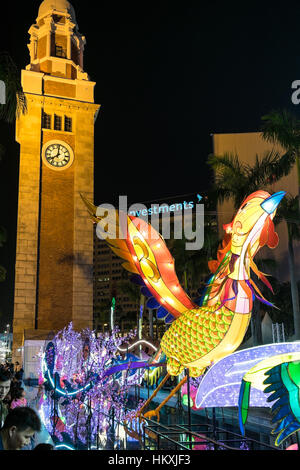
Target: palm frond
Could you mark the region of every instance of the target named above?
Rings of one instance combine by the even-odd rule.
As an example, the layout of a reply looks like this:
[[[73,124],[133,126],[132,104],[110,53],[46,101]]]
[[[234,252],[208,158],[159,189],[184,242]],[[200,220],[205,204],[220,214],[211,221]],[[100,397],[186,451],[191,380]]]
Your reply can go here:
[[[278,143],[286,150],[290,150],[294,152],[298,153],[300,148],[300,120],[290,112],[286,110],[273,110],[268,114],[262,117],[263,124],[262,127],[262,135],[265,140],[272,143]]]
[[[235,207],[239,205],[244,196],[244,190],[248,185],[248,177],[245,164],[239,162],[238,155],[229,153],[225,153],[221,156],[211,155],[208,158],[208,164],[215,170],[215,181],[213,186],[213,190],[216,194],[220,203],[227,199],[233,198]]]
[[[216,172],[221,171],[222,173],[226,170],[232,174],[241,173],[241,166],[242,166],[238,158],[238,155],[227,152],[220,156],[219,156],[212,154],[209,155],[207,161],[208,165],[212,167]]]
[[[262,157],[256,156],[255,164],[253,166],[247,165],[246,170],[248,176],[249,182],[250,180],[254,189],[261,186],[267,186],[278,180],[289,173],[291,168],[295,161],[295,159],[291,152],[288,152],[282,155],[278,152],[274,150],[272,150],[265,153]]]
[[[276,215],[275,223],[277,224],[283,220],[286,222],[288,229],[289,236],[294,240],[300,240],[300,219],[299,200],[299,196],[294,196],[287,194],[283,200],[278,208]]]
[[[0,79],[5,83],[6,89],[6,100],[5,104],[0,104],[0,118],[10,123],[14,121],[16,117],[19,117],[21,113],[27,113],[27,103],[25,94],[24,94],[20,80],[20,74],[15,64],[8,53],[4,52],[0,52]]]

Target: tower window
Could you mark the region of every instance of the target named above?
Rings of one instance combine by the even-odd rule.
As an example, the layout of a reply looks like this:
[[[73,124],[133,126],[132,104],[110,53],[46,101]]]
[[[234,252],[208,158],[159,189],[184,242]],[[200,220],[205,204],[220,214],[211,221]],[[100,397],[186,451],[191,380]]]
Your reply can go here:
[[[53,15],[53,19],[55,23],[65,24],[65,17],[57,15]]]
[[[47,114],[48,113],[43,112],[42,119],[42,127],[46,129],[51,129],[51,115]]]
[[[60,116],[54,115],[54,129],[57,130],[61,130],[62,126],[62,118]]]
[[[65,117],[65,124],[64,128],[66,132],[72,132],[72,118],[70,118],[66,116]]]
[[[55,56],[57,57],[66,58],[66,53],[62,46],[58,45],[55,45]]]

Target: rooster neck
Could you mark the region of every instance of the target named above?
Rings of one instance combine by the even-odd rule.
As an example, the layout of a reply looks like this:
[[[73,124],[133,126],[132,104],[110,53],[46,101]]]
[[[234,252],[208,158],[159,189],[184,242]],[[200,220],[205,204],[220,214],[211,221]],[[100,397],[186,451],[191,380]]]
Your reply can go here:
[[[250,276],[250,261],[249,256],[247,251],[241,255],[232,254],[229,264],[229,271],[228,278],[234,280],[240,281],[245,280],[249,280]]]
[[[252,310],[252,291],[249,284],[250,262],[249,255],[245,249],[245,258],[232,252],[226,267],[224,266],[212,281],[207,302],[207,306],[215,306],[216,311],[224,307],[235,313],[249,314]]]

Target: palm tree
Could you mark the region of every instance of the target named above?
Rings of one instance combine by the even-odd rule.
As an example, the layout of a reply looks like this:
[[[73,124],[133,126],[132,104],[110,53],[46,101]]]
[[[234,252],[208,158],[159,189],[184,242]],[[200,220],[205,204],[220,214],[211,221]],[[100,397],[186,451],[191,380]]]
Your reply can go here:
[[[27,110],[27,103],[25,94],[23,92],[22,86],[20,80],[20,74],[18,69],[14,62],[10,56],[7,52],[0,52],[0,79],[5,83],[6,91],[6,100],[5,104],[0,104],[0,119],[12,124],[18,116],[22,113],[24,114]]]
[[[212,167],[215,172],[215,181],[212,190],[218,202],[222,202],[227,199],[232,199],[234,204],[234,208],[238,209],[246,195],[255,191],[260,187],[266,187],[288,174],[296,160],[289,157],[285,159],[285,155],[281,155],[273,150],[265,153],[263,157],[256,155],[256,159],[253,166],[240,162],[237,154],[225,153],[223,156],[209,155],[208,160],[208,164]]]
[[[0,104],[0,118],[8,123],[13,123],[16,117],[27,111],[27,106],[25,94],[23,92],[20,80],[20,74],[15,64],[7,52],[0,52],[0,78],[5,84],[6,97],[5,104]],[[0,225],[0,246],[1,248],[6,240],[6,230]],[[4,267],[0,265],[0,282],[3,282],[6,278],[6,271]],[[0,162],[2,159],[5,152],[4,146],[0,144]]]
[[[290,168],[296,162],[299,170],[300,140],[300,120],[290,112],[284,110],[282,111],[273,111],[262,117],[263,124],[262,127],[262,135],[265,140],[272,143],[279,143],[285,151],[285,153],[282,157],[290,163]],[[287,175],[290,170],[285,173]]]
[[[293,308],[294,326],[295,339],[300,340],[300,322],[299,299],[298,289],[296,277],[294,247],[294,240],[300,240],[300,219],[299,200],[299,196],[294,197],[287,194],[278,209],[276,224],[283,220],[286,222],[288,237],[288,257],[290,273],[290,279],[292,303]]]
[[[290,220],[299,221],[299,212],[297,216],[295,204],[298,204],[298,210],[300,210],[300,124],[300,120],[290,112],[285,110],[281,111],[273,111],[267,115],[263,116],[264,124],[262,128],[263,138],[267,141],[274,143],[279,143],[285,151],[284,158],[292,165],[296,162],[298,173],[298,202],[294,199],[290,197],[286,199],[280,209],[280,212],[287,223],[288,235],[288,253],[290,270],[293,305],[294,327],[296,339],[300,339],[300,325],[299,300],[295,274],[294,251],[293,244],[293,240],[298,239],[299,228],[296,223],[292,223]]]

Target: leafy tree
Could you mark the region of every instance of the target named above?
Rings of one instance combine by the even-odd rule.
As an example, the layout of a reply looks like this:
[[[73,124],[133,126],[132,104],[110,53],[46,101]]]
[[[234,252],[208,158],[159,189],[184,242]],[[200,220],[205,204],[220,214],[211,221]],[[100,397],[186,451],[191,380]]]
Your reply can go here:
[[[20,73],[15,63],[7,52],[0,52],[0,79],[5,83],[6,91],[6,103],[0,105],[0,119],[12,124],[18,116],[27,112],[27,104],[26,97],[23,91],[20,79]]]
[[[21,113],[25,113],[27,110],[26,96],[23,92],[21,83],[19,70],[8,53],[6,52],[0,52],[0,80],[4,82],[5,84],[6,97],[5,104],[0,104],[0,120],[3,120],[8,123],[13,123],[16,117],[19,117]],[[6,230],[0,225],[0,246],[1,248],[6,241],[7,237]],[[0,266],[0,282],[3,282],[6,278],[6,269],[2,266]],[[5,147],[0,143],[0,162],[5,154]]]

